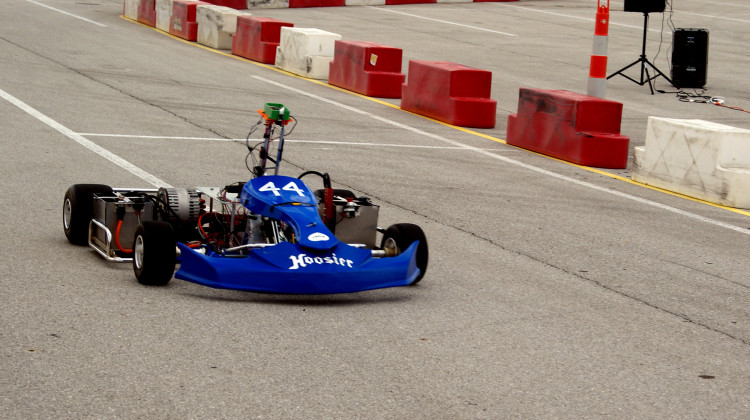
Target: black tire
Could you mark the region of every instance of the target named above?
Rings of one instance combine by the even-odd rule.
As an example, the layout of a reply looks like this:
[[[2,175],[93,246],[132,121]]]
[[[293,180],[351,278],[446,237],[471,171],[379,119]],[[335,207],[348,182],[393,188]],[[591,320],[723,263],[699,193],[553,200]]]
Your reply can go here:
[[[415,284],[420,281],[426,272],[429,257],[427,240],[425,234],[419,226],[407,223],[391,225],[385,232],[381,241],[381,248],[385,249],[387,248],[394,249],[398,256],[416,241],[420,241],[416,253],[416,260],[417,266],[420,270],[420,274],[412,284]]]
[[[94,195],[114,195],[114,192],[110,186],[99,184],[75,184],[67,190],[64,197],[63,210],[63,226],[65,234],[70,243],[78,245],[86,245],[88,242],[88,231],[90,222],[93,217],[93,205]]]
[[[145,221],[136,228],[133,245],[133,267],[135,275],[139,283],[150,286],[162,286],[168,284],[174,273],[176,262],[176,241],[174,231],[169,223],[156,221]]]

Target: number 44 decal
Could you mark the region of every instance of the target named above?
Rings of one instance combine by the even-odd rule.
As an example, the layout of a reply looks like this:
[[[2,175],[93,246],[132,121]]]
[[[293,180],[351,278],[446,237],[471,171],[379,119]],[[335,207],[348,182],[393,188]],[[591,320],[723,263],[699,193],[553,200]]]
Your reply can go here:
[[[281,188],[276,187],[275,183],[271,181],[265,184],[258,189],[258,191],[265,192],[272,192],[276,196],[281,196],[281,193],[278,191],[283,191],[294,192],[300,196],[304,196],[304,193],[294,181],[290,182]]]

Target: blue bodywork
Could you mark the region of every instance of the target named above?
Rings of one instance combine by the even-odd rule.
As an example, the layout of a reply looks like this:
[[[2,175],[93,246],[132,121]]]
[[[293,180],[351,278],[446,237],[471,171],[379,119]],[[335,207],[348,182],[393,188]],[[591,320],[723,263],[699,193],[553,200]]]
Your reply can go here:
[[[274,175],[255,178],[245,184],[240,195],[240,202],[253,213],[282,221],[292,227],[296,239],[295,243],[283,242],[271,246],[249,250],[244,256],[226,256],[204,248],[201,253],[178,242],[181,253],[179,270],[174,274],[177,278],[216,288],[263,292],[295,294],[333,294],[409,285],[415,281],[421,272],[416,265],[417,241],[400,255],[394,257],[374,258],[370,249],[355,248],[337,240],[324,223],[318,213],[316,197],[304,183],[296,178]]]

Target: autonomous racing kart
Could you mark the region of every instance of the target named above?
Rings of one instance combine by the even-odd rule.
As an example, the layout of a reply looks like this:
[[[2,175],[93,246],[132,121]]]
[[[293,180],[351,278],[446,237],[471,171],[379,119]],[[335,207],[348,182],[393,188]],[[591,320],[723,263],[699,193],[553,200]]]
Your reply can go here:
[[[285,136],[292,132],[298,122],[282,104],[267,103],[259,112],[260,120],[250,131],[245,142],[248,152],[245,162],[252,175],[250,181],[231,183],[222,187],[166,188],[145,189],[117,188],[99,184],[75,184],[65,192],[63,207],[63,224],[65,235],[71,243],[89,246],[108,261],[131,262],[138,282],[145,285],[165,285],[174,277],[214,288],[289,294],[321,294],[344,293],[415,284],[424,276],[428,261],[428,245],[420,226],[407,223],[395,224],[386,229],[377,226],[379,207],[366,197],[358,197],[350,191],[332,188],[329,174],[312,171],[305,172],[297,178],[279,175]],[[310,176],[322,178],[323,188],[313,192],[301,179]],[[264,126],[263,139],[251,145],[251,135],[260,126]]]

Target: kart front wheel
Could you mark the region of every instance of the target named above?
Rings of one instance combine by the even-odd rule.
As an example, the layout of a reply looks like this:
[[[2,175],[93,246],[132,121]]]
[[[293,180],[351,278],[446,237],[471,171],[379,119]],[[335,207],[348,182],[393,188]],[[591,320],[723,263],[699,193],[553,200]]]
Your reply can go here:
[[[426,272],[428,261],[428,246],[425,234],[419,226],[407,223],[402,223],[390,226],[383,235],[380,248],[395,251],[396,256],[403,252],[416,241],[419,241],[416,253],[416,263],[420,273],[412,285],[420,281]]]
[[[77,245],[86,245],[88,242],[88,231],[90,222],[94,214],[93,204],[95,195],[114,195],[113,189],[109,186],[100,184],[74,184],[65,192],[63,207],[63,226],[65,234],[70,243]]]
[[[144,285],[155,286],[164,286],[172,279],[176,263],[176,241],[174,231],[169,223],[154,221],[144,221],[135,231],[133,247],[133,269],[138,282]]]

